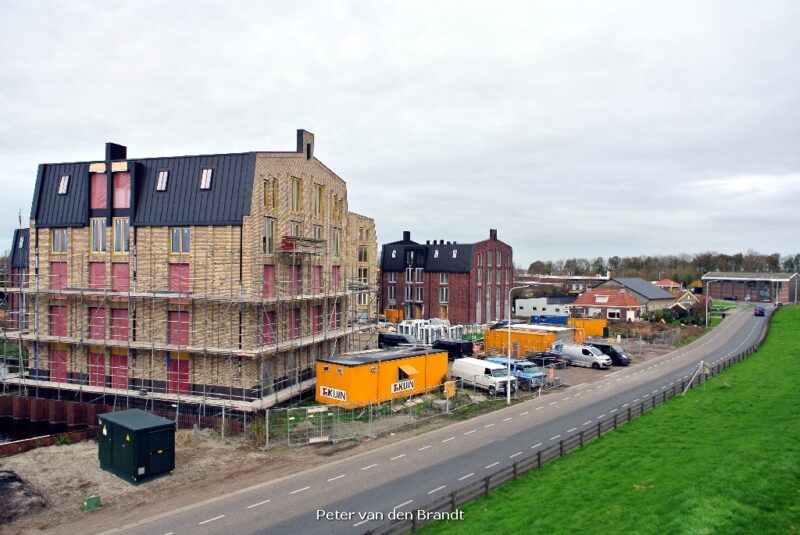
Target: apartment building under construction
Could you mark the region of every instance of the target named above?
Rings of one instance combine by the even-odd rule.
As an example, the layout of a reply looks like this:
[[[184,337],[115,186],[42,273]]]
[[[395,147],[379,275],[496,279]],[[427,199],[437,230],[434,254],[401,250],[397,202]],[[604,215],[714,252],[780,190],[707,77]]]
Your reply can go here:
[[[23,387],[57,391],[71,390],[103,395],[135,393],[165,400],[203,401],[221,398],[258,408],[272,404],[313,379],[315,360],[365,346],[363,331],[375,308],[376,235],[373,220],[348,211],[346,183],[314,157],[314,135],[299,129],[295,151],[129,159],[126,147],[108,143],[104,161],[39,165],[28,229],[16,230],[7,279],[10,315],[3,332],[6,341],[18,345],[21,364],[16,380]]]

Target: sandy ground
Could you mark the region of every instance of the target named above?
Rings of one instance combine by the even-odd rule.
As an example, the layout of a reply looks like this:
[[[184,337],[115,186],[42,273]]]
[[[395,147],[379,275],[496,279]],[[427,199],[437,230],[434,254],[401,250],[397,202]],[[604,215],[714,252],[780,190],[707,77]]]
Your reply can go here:
[[[220,439],[213,431],[203,430],[197,441],[191,431],[179,431],[176,437],[176,470],[171,474],[136,487],[99,468],[96,441],[87,441],[76,444],[40,448],[18,455],[0,459],[0,470],[11,470],[20,476],[32,489],[43,497],[47,505],[43,510],[0,527],[0,533],[91,533],[113,528],[140,518],[146,509],[147,516],[160,513],[262,482],[275,479],[447,425],[450,419],[434,418],[416,426],[372,440],[292,448],[282,447],[264,451],[237,441]],[[565,382],[570,385],[593,382],[618,369],[600,370],[568,368]],[[645,346],[640,353],[637,347],[628,348],[634,356],[634,365],[643,363],[669,351],[669,348]],[[95,493],[100,495],[104,506],[91,514],[80,511],[84,498]]]

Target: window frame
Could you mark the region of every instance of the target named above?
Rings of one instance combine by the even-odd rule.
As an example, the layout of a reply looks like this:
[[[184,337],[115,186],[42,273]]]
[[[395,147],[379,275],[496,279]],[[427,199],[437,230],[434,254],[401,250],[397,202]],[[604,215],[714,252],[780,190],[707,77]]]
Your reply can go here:
[[[276,220],[273,218],[264,218],[262,229],[262,254],[271,255],[275,253],[275,226]]]
[[[169,255],[186,255],[191,253],[191,232],[190,227],[169,227],[170,231],[170,242]],[[175,247],[176,242],[178,244],[178,250],[176,253]],[[186,247],[184,251],[184,241],[186,241]],[[176,241],[176,233],[177,231],[178,240]],[[185,236],[187,240],[183,240]]]
[[[95,254],[106,254],[108,250],[107,247],[107,226],[105,217],[95,217],[90,219],[89,234],[90,232],[90,253]],[[95,240],[96,236],[100,238],[100,243],[96,244]],[[100,236],[96,235],[99,231],[103,232]],[[96,226],[102,227],[96,230]],[[94,246],[99,244],[99,247]]]
[[[334,256],[340,256],[341,249],[340,244],[340,229],[337,227],[333,227],[331,230],[331,235],[332,247],[331,251]]]
[[[130,250],[130,217],[116,217],[112,219],[112,226],[113,230],[112,237],[112,254],[129,254]],[[123,244],[125,245],[124,250],[117,250],[118,240],[118,223],[123,223],[125,228]]]
[[[155,192],[166,192],[168,187],[169,174],[169,170],[159,170],[157,176]]]
[[[68,240],[68,228],[51,228],[51,253],[56,254],[63,254],[67,253],[69,249]],[[25,245],[23,241],[21,245]]]
[[[302,179],[297,177],[291,177],[290,206],[290,211],[294,213],[298,213],[302,211]]]
[[[211,190],[213,181],[213,174],[214,168],[210,167],[204,167],[201,171],[200,186],[200,190]]]
[[[71,175],[62,175],[59,177],[59,181],[57,189],[57,195],[66,195],[68,194],[70,178]]]

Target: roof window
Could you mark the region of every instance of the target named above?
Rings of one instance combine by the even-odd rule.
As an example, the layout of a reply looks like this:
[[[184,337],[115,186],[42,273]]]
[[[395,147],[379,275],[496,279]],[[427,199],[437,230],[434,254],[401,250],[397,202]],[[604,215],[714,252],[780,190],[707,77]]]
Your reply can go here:
[[[438,258],[439,254],[439,250],[437,249],[435,250],[434,251],[434,258]]]
[[[61,175],[60,178],[57,192],[59,195],[63,195],[67,194],[70,175]]]
[[[453,251],[452,258],[457,258],[457,249],[454,249]]]
[[[157,181],[156,187],[156,191],[166,191],[167,187],[168,179],[169,175],[169,171],[163,170],[164,171],[159,171]],[[202,183],[201,186],[202,188]]]
[[[213,169],[209,168],[203,168],[200,185],[200,190],[209,190],[211,187],[211,181]]]

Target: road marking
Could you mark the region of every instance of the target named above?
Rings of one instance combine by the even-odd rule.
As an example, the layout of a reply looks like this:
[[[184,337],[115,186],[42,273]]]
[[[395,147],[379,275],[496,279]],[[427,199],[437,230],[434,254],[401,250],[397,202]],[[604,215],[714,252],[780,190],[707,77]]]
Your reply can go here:
[[[445,439],[440,442],[445,443],[454,439],[455,439],[455,437],[452,437]]]
[[[604,414],[602,414],[596,418],[599,420],[605,417],[606,415]]]
[[[567,433],[570,433],[578,429],[576,428],[572,428],[568,430]]]
[[[583,426],[587,426],[591,424],[593,422],[591,421],[587,421],[583,423]]]
[[[669,383],[670,386],[674,385],[674,381],[672,382]]]
[[[661,390],[665,390],[667,388],[666,384],[665,386],[663,386],[662,385]]]
[[[367,519],[363,520],[357,523],[353,524],[353,527],[356,527],[361,525],[367,522],[372,519]]]
[[[268,499],[267,500],[253,504],[247,507],[247,509],[250,509],[259,506],[263,505],[270,502],[272,500]]]
[[[397,510],[397,509],[409,504],[413,502],[413,498],[394,507],[393,510]]]
[[[557,435],[551,438],[550,441],[556,440],[556,439],[560,438],[561,434]]]
[[[581,393],[578,393],[574,394],[574,397],[577,397],[581,395]]]
[[[649,397],[650,394],[645,394],[641,397],[645,398]]]
[[[521,416],[525,415],[529,413],[529,411],[524,411],[526,412],[520,413],[520,417]]]
[[[641,399],[637,398],[633,400],[633,403],[639,402],[640,400]]]
[[[432,494],[436,492],[445,488],[446,488],[446,485],[441,485],[443,486],[437,487],[437,488],[432,490],[428,492],[428,495]]]
[[[401,458],[407,455],[405,454],[400,454],[400,455],[390,458],[391,461],[393,461]]]
[[[629,404],[627,403],[622,406],[624,408],[629,406]]]
[[[495,425],[494,423],[490,423],[492,424],[488,424],[483,427],[487,428],[491,427]]]
[[[655,390],[651,392],[653,393],[654,394],[658,393],[658,389]]]
[[[365,467],[361,468],[362,471],[373,468],[373,467],[377,466],[377,463],[375,463],[370,465],[369,465]]]
[[[462,481],[474,475],[474,473],[470,473],[458,479],[460,481]]]
[[[342,475],[337,476],[327,480],[329,482],[334,481],[341,478],[346,477],[346,474],[342,474]]]
[[[508,417],[504,419],[501,421],[505,422],[513,419],[511,418],[513,417]]]
[[[564,400],[562,401],[566,401],[572,398],[569,397],[566,397],[562,399]]]
[[[476,432],[476,430],[470,430],[472,431],[464,432],[464,435],[466,435]]]
[[[552,402],[548,404],[551,406],[557,404],[557,402]]]
[[[515,453],[509,456],[509,458],[513,458],[522,454],[523,452],[520,451],[520,452]]]
[[[222,518],[226,515],[219,515],[219,516],[203,521],[199,522],[198,525],[203,525]]]
[[[418,451],[421,451],[427,449],[431,447],[430,445],[426,445],[428,446],[424,446],[420,448],[418,448]]]
[[[541,410],[544,408],[540,406],[541,407],[536,407],[535,410]]]
[[[619,378],[614,381],[617,382],[621,381],[622,378]]]
[[[291,495],[302,492],[309,489],[310,487],[311,486],[306,486],[306,487],[299,489],[296,490],[289,493]]]
[[[610,410],[610,413],[613,413],[617,411],[618,409],[615,408],[615,409]]]
[[[541,442],[536,444],[532,446],[531,445],[531,449],[535,449],[541,446],[542,444]]]
[[[498,461],[484,467],[486,468],[484,469],[488,469],[493,467],[499,464],[499,461]]]

